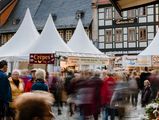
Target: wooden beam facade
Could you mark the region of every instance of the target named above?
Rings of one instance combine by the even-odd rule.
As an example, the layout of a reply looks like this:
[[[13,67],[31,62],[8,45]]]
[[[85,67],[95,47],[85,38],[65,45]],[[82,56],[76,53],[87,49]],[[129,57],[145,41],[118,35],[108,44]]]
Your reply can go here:
[[[18,1],[19,0],[12,0],[9,4],[0,11],[0,26],[4,25],[12,11],[16,5]]]

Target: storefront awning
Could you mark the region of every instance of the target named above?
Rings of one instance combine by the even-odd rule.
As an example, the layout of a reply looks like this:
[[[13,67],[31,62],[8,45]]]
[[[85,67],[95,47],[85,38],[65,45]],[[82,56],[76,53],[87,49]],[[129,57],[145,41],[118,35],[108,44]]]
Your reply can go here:
[[[110,0],[113,5],[119,13],[121,16],[121,12],[125,10],[128,10],[137,8],[142,7],[148,5],[155,4],[159,2],[158,0]]]

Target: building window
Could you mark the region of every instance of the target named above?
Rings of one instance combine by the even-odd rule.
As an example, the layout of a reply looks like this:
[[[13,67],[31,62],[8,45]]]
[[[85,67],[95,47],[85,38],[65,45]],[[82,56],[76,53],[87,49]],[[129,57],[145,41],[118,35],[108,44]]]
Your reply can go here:
[[[67,42],[71,39],[72,35],[72,30],[66,30],[66,38],[65,39]]]
[[[139,40],[142,41],[146,41],[147,37],[147,32],[146,28],[139,28]]]
[[[12,34],[8,34],[7,37],[8,40],[12,38],[11,37],[14,35]]]
[[[139,16],[145,16],[147,14],[146,7],[143,7],[139,8]]]
[[[105,19],[112,19],[112,7],[108,7],[106,8],[105,9]]]
[[[118,42],[122,42],[122,37],[123,39],[122,34],[122,29],[116,29],[115,32],[115,41]]]
[[[9,39],[12,39],[10,38],[14,35],[12,34],[2,34],[0,44],[2,45],[6,43]]]
[[[102,43],[99,43],[99,49],[104,49],[104,42],[100,42]]]
[[[122,18],[116,10],[115,11],[115,19],[121,19]]]
[[[8,40],[7,37],[7,35],[2,35],[1,45],[5,44]]]
[[[132,10],[128,10],[128,18],[134,18],[135,16],[135,10],[134,9]]]
[[[104,11],[103,13],[99,13],[99,19],[104,19]]]
[[[104,12],[104,8],[99,8],[99,12]]]
[[[62,39],[64,39],[64,30],[59,30],[59,33]]]
[[[112,30],[107,30],[106,29],[105,34],[106,43],[111,43],[112,41]]]
[[[128,41],[131,41],[129,42],[134,41],[136,40],[136,34],[135,29],[132,28],[128,30]]]

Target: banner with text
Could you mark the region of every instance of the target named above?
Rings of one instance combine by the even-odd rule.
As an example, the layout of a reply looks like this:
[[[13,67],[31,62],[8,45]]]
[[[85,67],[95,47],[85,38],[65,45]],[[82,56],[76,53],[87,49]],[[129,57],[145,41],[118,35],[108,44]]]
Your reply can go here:
[[[55,58],[54,54],[42,54],[38,53],[40,54],[30,54],[30,56],[29,63],[32,64],[54,64]]]
[[[151,65],[151,56],[123,56],[122,60],[123,62],[123,66],[131,66],[134,67],[132,66],[137,67],[147,67],[145,66],[150,67]]]
[[[108,60],[103,58],[98,58],[84,57],[68,57],[67,63],[69,66],[76,65],[80,65],[84,64],[87,65],[85,64],[89,65],[93,64],[94,65],[104,65],[108,64]]]
[[[159,67],[159,56],[153,56],[151,58],[153,68],[154,67]]]

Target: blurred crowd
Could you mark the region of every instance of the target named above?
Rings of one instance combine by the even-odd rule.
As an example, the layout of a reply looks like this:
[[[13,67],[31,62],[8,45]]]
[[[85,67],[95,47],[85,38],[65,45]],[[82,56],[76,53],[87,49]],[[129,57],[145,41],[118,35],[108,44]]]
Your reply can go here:
[[[111,120],[115,120],[115,116],[122,120],[126,111],[127,104],[131,104],[134,109],[136,109],[138,101],[138,96],[140,92],[141,96],[141,106],[144,107],[153,100],[159,97],[159,71],[157,70],[148,71],[148,68],[145,67],[145,70],[141,72],[135,70],[127,71],[122,71],[110,72],[106,70],[98,71],[87,70],[83,71],[75,72],[71,71],[63,72],[57,72],[49,73],[44,70],[39,68],[30,70],[15,70],[10,74],[6,75],[7,67],[7,62],[3,60],[0,63],[0,119],[3,120],[5,116],[9,120],[50,120],[55,118],[52,112],[58,112],[58,115],[64,114],[62,112],[63,105],[67,105],[69,108],[69,115],[72,116],[76,112],[80,113],[79,120],[85,120],[93,118],[94,120],[98,120],[100,112],[102,114],[103,120],[108,120],[109,115]],[[52,111],[50,107],[58,107],[57,111]]]

